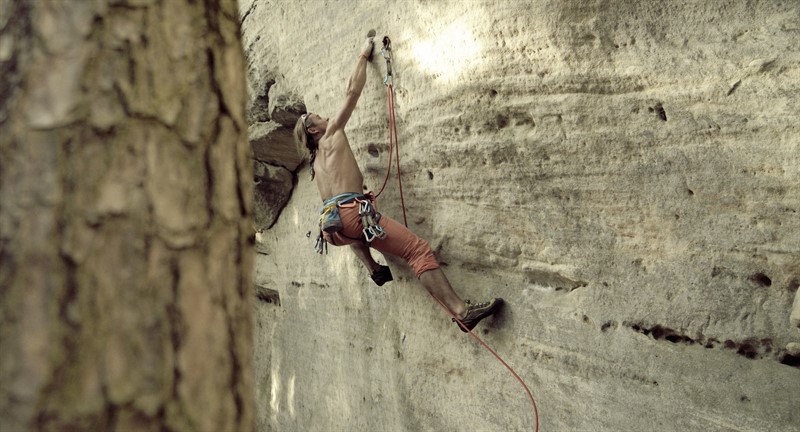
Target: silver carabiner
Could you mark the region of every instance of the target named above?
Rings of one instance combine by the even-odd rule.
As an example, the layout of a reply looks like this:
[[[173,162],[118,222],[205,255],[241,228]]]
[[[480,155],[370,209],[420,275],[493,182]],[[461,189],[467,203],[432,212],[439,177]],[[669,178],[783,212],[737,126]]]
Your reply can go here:
[[[372,227],[368,227],[370,228],[364,228],[362,231],[364,236],[367,243],[371,243],[377,236]]]

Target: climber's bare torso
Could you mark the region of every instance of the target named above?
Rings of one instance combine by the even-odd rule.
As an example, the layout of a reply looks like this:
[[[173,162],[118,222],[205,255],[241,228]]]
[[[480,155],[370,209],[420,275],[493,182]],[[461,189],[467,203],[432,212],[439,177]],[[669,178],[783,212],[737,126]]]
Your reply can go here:
[[[325,200],[336,195],[347,192],[363,192],[363,176],[359,168],[350,146],[349,141],[343,129],[338,128],[329,135],[326,133],[320,140],[314,165],[316,182],[321,198]],[[321,118],[315,114],[310,115],[313,122],[319,121],[328,124],[328,119]]]
[[[308,119],[311,124],[307,126],[306,130],[317,142],[318,147],[314,163],[315,176],[320,196],[324,200],[336,195],[347,192],[363,193],[363,177],[354,156],[344,129],[354,110],[366,82],[366,69],[367,59],[373,51],[373,42],[372,37],[368,37],[362,48],[355,69],[348,80],[344,104],[338,113],[332,118],[323,118],[316,114],[309,114]]]

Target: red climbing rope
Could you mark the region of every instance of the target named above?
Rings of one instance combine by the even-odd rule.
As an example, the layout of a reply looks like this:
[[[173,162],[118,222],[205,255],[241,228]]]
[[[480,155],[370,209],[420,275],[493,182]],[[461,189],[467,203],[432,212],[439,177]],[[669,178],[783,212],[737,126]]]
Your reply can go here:
[[[381,195],[384,190],[391,172],[392,164],[392,153],[394,150],[397,170],[397,178],[399,187],[401,204],[402,208],[404,225],[408,227],[407,221],[406,208],[404,202],[404,197],[401,177],[401,173],[399,151],[399,143],[397,133],[394,99],[393,94],[393,87],[391,83],[386,83],[389,118],[389,159],[386,173],[383,184],[377,194],[375,195],[376,199]]]
[[[406,227],[408,226],[406,218],[406,209],[404,201],[401,177],[401,173],[395,113],[394,98],[392,80],[391,57],[391,45],[388,37],[384,37],[384,48],[382,52],[387,63],[387,75],[384,82],[387,88],[387,95],[389,118],[389,158],[386,175],[383,184],[380,189],[375,198],[379,197],[384,190],[388,180],[392,166],[392,153],[394,149],[397,172],[397,178],[399,186],[400,196],[404,223]],[[539,422],[538,409],[534,398],[529,388],[516,372],[491,348],[478,336],[470,330],[446,307],[442,301],[432,294],[431,295],[451,318],[452,318],[510,371],[513,376],[520,382],[528,396],[533,406],[535,421],[535,431],[539,432]]]
[[[394,151],[393,144],[393,135],[392,131],[393,127],[393,122],[391,113],[393,109],[392,106],[391,87],[387,85],[387,98],[389,117],[389,157],[387,169],[385,177],[382,185],[379,191],[375,196],[376,199],[381,195],[384,190],[388,180],[390,174],[392,162],[393,152]]]
[[[399,144],[397,136],[393,86],[393,74],[391,62],[391,42],[389,36],[383,37],[383,46],[381,52],[386,62],[387,73],[384,82],[387,89],[387,98],[389,118],[389,162],[386,175],[382,186],[375,198],[379,197],[385,188],[391,170],[392,152],[394,148],[397,170],[397,177],[403,214],[404,225],[408,227],[401,177],[401,173],[399,155]]]
[[[523,387],[533,406],[535,421],[535,431],[539,432],[539,422],[538,409],[534,398],[530,390],[526,384],[516,372],[491,348],[478,336],[466,327],[464,323],[460,320],[446,307],[442,301],[432,294],[430,295],[435,299],[448,315],[452,318],[487,350],[504,365],[519,382]]]
[[[404,225],[408,228],[406,213],[406,208],[404,202],[403,188],[401,178],[401,169],[399,151],[399,143],[397,135],[397,131],[395,114],[393,93],[393,89],[390,84],[388,87],[391,98],[391,120],[394,137],[395,147],[395,158],[397,170],[397,177],[399,188],[401,204],[403,215]]]

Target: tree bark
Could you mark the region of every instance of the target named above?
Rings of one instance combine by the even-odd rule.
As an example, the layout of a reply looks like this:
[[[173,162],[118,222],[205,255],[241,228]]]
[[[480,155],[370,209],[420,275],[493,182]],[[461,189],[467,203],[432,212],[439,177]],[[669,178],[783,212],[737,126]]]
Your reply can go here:
[[[235,431],[253,429],[251,283],[253,253],[252,166],[245,119],[245,69],[235,0],[98,0],[94,1],[12,0],[0,9],[0,186],[0,430],[126,430]]]

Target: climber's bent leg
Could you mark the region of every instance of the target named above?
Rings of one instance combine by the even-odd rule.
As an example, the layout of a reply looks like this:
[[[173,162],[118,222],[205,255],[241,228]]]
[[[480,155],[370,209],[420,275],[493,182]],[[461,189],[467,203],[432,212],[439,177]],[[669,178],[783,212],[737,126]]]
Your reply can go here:
[[[364,264],[371,274],[379,270],[380,266],[373,258],[370,253],[369,248],[366,244],[359,242],[354,242],[349,246],[354,253]]]
[[[371,246],[382,253],[386,253],[403,258],[413,269],[417,278],[427,271],[439,269],[440,267],[429,244],[402,224],[383,214],[380,219],[379,224],[387,235],[384,239],[376,239],[371,242]]]
[[[325,239],[330,243],[334,245],[349,245],[354,254],[362,261],[370,273],[372,279],[379,287],[394,279],[388,266],[382,265],[376,262],[372,256],[368,247],[361,236],[361,223],[357,208],[344,208],[339,210],[344,227],[341,232],[332,234],[324,233]]]

